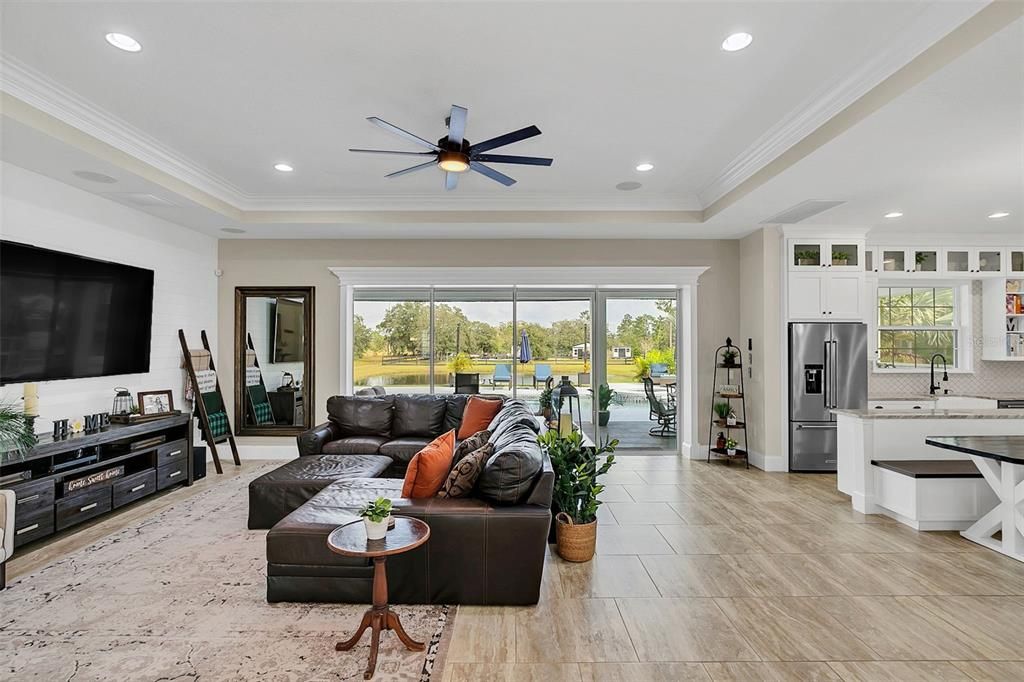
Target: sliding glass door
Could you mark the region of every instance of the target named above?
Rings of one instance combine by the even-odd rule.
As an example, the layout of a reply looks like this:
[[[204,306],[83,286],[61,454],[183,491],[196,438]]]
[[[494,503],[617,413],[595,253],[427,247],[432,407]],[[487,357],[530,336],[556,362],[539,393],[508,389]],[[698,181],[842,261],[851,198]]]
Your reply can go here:
[[[594,439],[617,438],[621,449],[678,452],[677,421],[677,349],[679,345],[676,289],[625,290],[513,287],[484,288],[427,287],[419,289],[355,289],[353,297],[353,388],[380,385],[390,392],[425,393],[498,393],[523,399],[538,413],[541,393],[565,376],[579,389],[584,433]]]

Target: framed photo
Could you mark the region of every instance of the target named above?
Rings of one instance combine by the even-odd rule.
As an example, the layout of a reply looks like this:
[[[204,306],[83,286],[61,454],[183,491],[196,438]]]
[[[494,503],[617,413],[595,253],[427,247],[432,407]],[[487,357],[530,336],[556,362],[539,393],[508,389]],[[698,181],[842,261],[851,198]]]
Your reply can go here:
[[[140,414],[146,416],[150,416],[174,412],[172,390],[163,390],[161,391],[138,392],[138,405]]]

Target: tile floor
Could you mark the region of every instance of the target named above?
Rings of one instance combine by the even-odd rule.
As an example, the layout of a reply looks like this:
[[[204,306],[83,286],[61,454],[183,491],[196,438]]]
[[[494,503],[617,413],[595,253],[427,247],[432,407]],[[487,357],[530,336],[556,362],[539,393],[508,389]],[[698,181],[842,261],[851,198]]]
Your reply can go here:
[[[734,464],[693,462],[665,456],[623,455],[610,474],[600,516],[597,557],[588,564],[572,564],[550,555],[539,605],[528,608],[461,607],[443,680],[559,681],[804,680],[1024,680],[1024,565],[964,541],[954,533],[919,533],[884,518],[853,513],[847,498],[836,491],[834,476],[768,474]]]

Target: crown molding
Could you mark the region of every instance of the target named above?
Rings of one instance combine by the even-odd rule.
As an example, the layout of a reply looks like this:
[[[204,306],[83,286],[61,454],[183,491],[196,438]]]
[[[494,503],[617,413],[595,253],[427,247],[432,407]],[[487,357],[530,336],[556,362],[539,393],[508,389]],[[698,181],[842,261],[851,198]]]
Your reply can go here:
[[[934,3],[923,6],[902,33],[902,40],[895,40],[887,49],[880,51],[847,76],[831,81],[810,96],[760,137],[697,193],[703,208],[707,208],[750,178],[758,171],[831,119],[987,5],[983,0],[970,3]]]
[[[195,188],[219,200],[237,207],[245,202],[246,195],[230,182],[198,166],[180,154],[124,121],[103,110],[70,89],[60,84],[8,54],[0,52],[0,90],[36,109]]]

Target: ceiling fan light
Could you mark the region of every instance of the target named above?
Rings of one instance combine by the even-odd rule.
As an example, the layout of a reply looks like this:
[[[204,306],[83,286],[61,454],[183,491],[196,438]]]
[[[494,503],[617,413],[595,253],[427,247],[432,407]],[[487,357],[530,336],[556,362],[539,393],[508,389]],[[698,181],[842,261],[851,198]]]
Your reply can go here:
[[[438,166],[443,170],[447,172],[451,172],[460,173],[469,170],[469,163],[466,155],[458,152],[443,151],[438,154]]]

